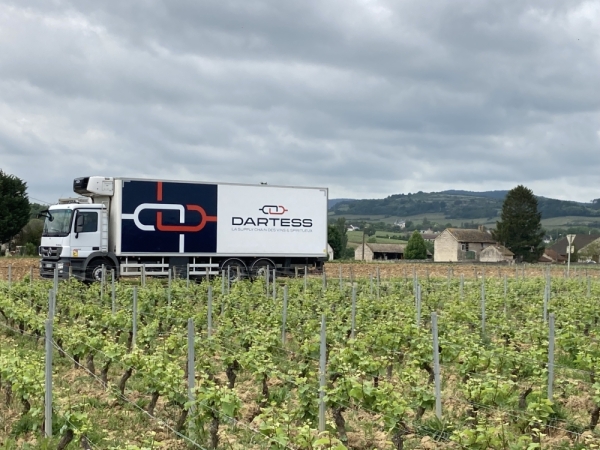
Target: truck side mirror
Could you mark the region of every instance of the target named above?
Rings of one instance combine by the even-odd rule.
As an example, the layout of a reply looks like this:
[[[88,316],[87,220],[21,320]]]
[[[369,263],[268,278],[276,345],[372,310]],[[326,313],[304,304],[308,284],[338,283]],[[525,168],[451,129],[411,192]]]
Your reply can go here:
[[[75,231],[75,237],[78,238],[78,234],[83,231],[84,223],[84,216],[79,214],[76,216]]]
[[[38,213],[37,216],[38,219],[42,217],[47,218],[48,218],[51,223],[53,221],[53,217],[48,209],[47,209]]]

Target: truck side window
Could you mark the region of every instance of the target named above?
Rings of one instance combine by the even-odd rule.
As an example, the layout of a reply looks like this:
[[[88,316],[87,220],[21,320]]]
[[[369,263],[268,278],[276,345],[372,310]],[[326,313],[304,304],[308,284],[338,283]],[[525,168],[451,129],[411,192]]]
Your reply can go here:
[[[83,211],[79,211],[77,214],[83,216],[83,226],[82,233],[89,232],[96,232],[98,229],[98,212]]]

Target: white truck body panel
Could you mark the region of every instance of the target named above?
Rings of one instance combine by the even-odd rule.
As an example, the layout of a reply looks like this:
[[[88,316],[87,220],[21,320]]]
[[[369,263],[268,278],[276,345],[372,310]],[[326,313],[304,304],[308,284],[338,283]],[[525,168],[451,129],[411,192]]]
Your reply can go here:
[[[223,184],[176,181],[125,179],[115,178],[110,210],[110,229],[109,248],[118,256],[130,256],[156,254],[162,256],[233,256],[270,257],[283,256],[327,258],[327,208],[328,192],[326,188],[287,187],[263,185]],[[195,231],[176,232],[176,227],[193,228],[203,221],[202,214],[195,211],[199,207],[206,211],[206,226],[198,232],[207,234],[203,241],[208,242],[214,239],[216,245],[207,250],[204,245],[194,245],[194,240],[199,241]],[[171,230],[159,233],[158,212],[165,217],[171,213],[171,222],[162,226]],[[131,240],[139,240],[140,244],[136,247],[131,245]],[[156,243],[164,237],[169,243]],[[215,204],[209,214],[210,203],[214,200]],[[209,227],[215,227],[214,232],[208,233]],[[177,242],[173,242],[173,234],[177,235]]]

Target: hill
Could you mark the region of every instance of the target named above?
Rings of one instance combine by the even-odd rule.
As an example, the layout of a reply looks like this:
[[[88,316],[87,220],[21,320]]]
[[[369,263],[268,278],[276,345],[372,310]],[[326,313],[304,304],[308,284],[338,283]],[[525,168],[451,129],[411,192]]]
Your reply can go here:
[[[328,199],[328,208],[329,210],[339,203],[344,202],[348,202],[355,201],[355,199],[343,198],[340,198],[336,199]]]
[[[442,194],[457,195],[466,196],[483,197],[499,199],[503,200],[508,192],[507,190],[489,191],[476,192],[472,191],[456,190],[447,190],[439,192]]]
[[[478,220],[488,222],[492,222],[499,216],[504,198],[508,191],[492,191],[478,192],[455,190],[427,193],[423,192],[391,195],[383,199],[343,200],[335,203],[329,211],[332,216],[362,218],[377,216],[377,220],[393,217],[403,219],[409,219],[416,216],[435,218],[440,221],[445,220],[453,222]],[[556,218],[578,217],[578,222],[600,222],[600,211],[598,203],[584,203],[572,201],[566,201],[537,196],[538,206],[544,220]]]

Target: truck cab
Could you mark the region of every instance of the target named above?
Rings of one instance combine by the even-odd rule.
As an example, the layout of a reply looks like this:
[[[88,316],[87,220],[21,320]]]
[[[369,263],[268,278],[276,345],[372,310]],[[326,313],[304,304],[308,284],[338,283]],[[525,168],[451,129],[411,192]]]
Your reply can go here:
[[[40,264],[40,275],[44,278],[53,278],[55,267],[58,272],[58,278],[65,279],[72,276],[80,280],[100,280],[102,276],[102,267],[106,270],[116,269],[117,263],[108,256],[108,209],[106,203],[94,203],[91,197],[72,198],[60,199],[58,204],[51,206],[40,214],[45,218],[39,252],[41,257]]]

